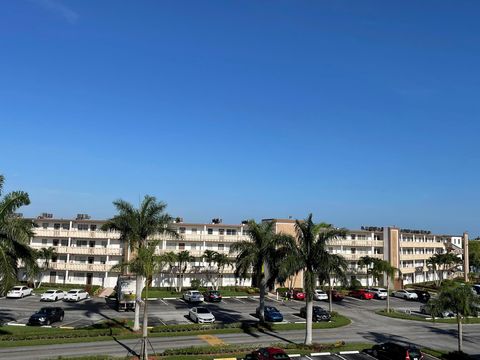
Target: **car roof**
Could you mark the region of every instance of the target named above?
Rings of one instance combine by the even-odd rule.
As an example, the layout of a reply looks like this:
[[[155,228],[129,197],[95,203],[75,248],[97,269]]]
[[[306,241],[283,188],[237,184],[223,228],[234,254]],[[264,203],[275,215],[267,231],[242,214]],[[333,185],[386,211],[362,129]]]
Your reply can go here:
[[[266,347],[268,348],[263,348],[270,354],[284,354],[285,352],[284,350],[279,348],[273,347]]]

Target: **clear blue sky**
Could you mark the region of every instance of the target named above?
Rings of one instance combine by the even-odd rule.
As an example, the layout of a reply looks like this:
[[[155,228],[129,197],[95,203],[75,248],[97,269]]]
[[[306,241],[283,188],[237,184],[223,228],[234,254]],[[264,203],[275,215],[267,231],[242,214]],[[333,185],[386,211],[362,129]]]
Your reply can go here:
[[[237,223],[246,218],[283,217],[304,217],[312,211],[317,219],[353,228],[363,225],[393,225],[452,233],[480,234],[479,214],[480,58],[480,1],[411,1],[407,2],[359,1],[105,1],[35,0],[2,2],[0,16],[0,136],[2,147],[0,170],[7,178],[6,190],[22,189],[31,193],[32,205],[22,210],[27,216],[46,211],[65,218],[84,212],[100,219],[113,215],[112,199],[122,198],[137,203],[144,194],[151,194],[167,202],[169,212],[188,221],[209,221],[213,216]]]

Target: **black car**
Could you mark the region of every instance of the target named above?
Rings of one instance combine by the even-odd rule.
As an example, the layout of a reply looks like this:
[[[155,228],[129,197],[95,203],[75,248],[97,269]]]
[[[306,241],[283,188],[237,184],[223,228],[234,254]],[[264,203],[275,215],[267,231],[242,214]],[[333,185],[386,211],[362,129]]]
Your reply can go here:
[[[326,310],[319,306],[313,306],[312,320],[315,321],[330,321],[331,319],[331,314]],[[300,310],[300,316],[306,318],[306,307],[302,307]]]
[[[44,307],[30,317],[28,324],[31,325],[49,325],[52,323],[59,321],[63,321],[64,317],[64,310],[59,307]]]
[[[428,291],[424,290],[413,290],[413,292],[417,294],[419,302],[427,303],[431,297]]]
[[[214,302],[221,302],[222,298],[222,297],[219,291],[213,290],[208,290],[202,295],[204,295],[204,299],[205,301]]]
[[[403,345],[389,342],[377,345],[374,345],[372,349],[372,353],[375,358],[383,360],[422,360],[424,359],[423,355],[419,349],[414,346],[408,345]]]

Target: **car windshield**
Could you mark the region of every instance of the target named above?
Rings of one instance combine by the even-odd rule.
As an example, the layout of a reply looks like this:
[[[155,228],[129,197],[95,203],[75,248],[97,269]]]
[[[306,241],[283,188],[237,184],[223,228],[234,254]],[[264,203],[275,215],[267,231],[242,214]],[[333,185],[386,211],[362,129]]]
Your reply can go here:
[[[49,314],[51,311],[51,309],[47,308],[43,308],[39,310],[38,313],[39,314]]]
[[[201,294],[197,291],[193,291],[192,290],[191,295],[199,295]]]
[[[21,287],[15,287],[11,290],[13,291],[17,291],[21,290]]]
[[[71,290],[67,293],[72,294],[76,294],[77,292],[77,290]]]
[[[273,357],[273,359],[283,360],[286,359],[290,359],[290,357],[286,354],[275,354],[271,357]]]
[[[270,312],[279,312],[275,307],[267,306],[265,307],[265,311]]]
[[[49,290],[44,293],[48,294],[52,294],[55,293],[55,290]]]
[[[209,293],[213,295],[219,295],[219,292],[217,291],[210,291]]]
[[[197,308],[197,313],[202,314],[206,314],[210,313],[208,309],[204,308]]]
[[[421,358],[421,354],[419,350],[417,349],[409,349],[409,351],[410,359],[415,358],[421,359],[419,358]]]
[[[314,313],[321,313],[326,312],[323,308],[319,307],[314,307],[313,310]]]

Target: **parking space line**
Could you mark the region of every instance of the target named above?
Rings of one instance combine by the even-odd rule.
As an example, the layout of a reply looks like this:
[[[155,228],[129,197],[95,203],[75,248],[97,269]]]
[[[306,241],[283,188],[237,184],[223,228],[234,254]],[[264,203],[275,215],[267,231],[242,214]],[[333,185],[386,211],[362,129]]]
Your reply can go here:
[[[232,298],[232,300],[235,300],[243,304],[245,304],[245,302],[237,298]]]
[[[343,360],[348,360],[346,358],[337,353],[333,354]]]
[[[168,305],[163,299],[159,298],[158,300],[162,302],[163,304]]]

